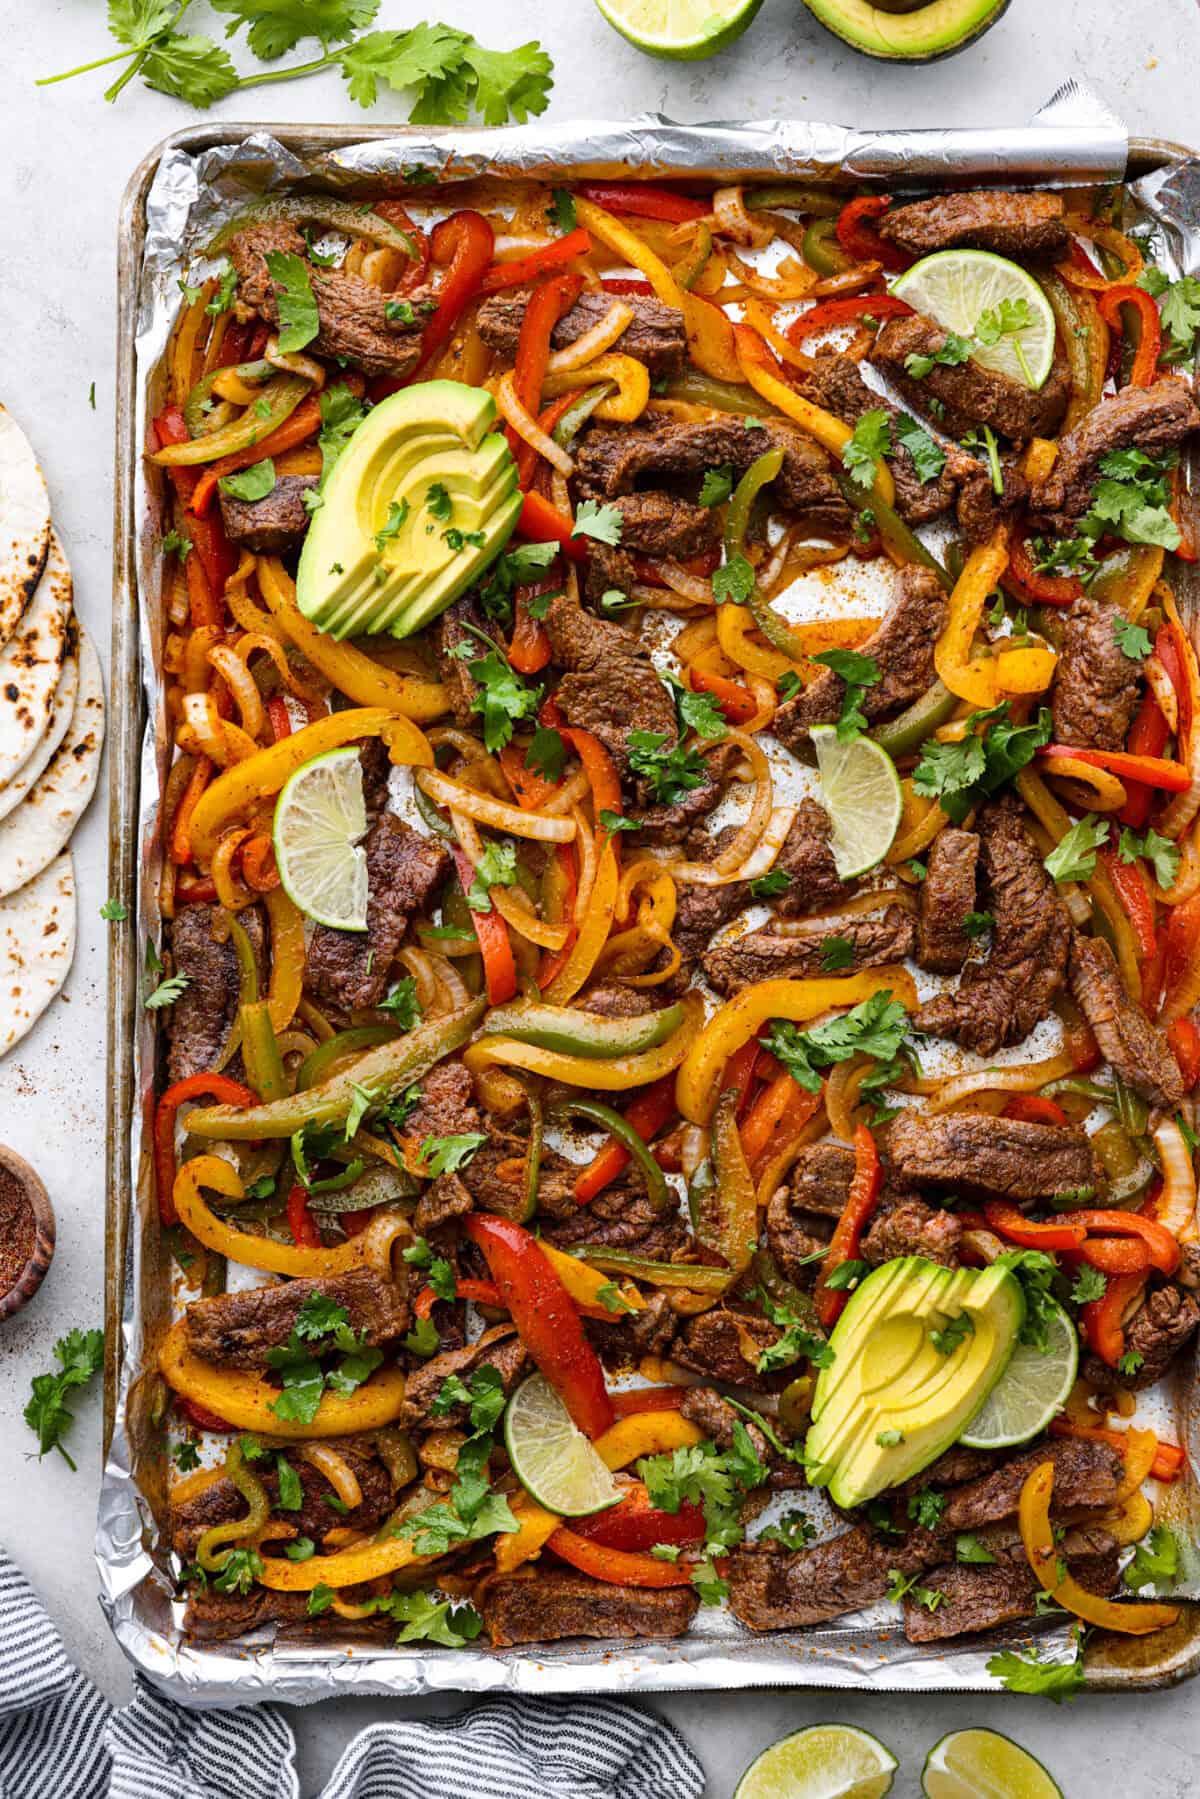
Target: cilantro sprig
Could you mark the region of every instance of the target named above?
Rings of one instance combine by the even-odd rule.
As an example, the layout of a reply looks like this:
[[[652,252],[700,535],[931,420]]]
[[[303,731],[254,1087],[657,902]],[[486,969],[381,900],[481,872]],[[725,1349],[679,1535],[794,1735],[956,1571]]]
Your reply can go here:
[[[24,1421],[38,1438],[38,1459],[56,1449],[74,1472],[77,1465],[62,1443],[74,1421],[74,1414],[67,1402],[68,1394],[87,1385],[103,1365],[104,1339],[101,1329],[86,1331],[74,1329],[55,1343],[54,1353],[60,1367],[53,1372],[34,1376],[31,1385],[31,1396],[23,1411]]]

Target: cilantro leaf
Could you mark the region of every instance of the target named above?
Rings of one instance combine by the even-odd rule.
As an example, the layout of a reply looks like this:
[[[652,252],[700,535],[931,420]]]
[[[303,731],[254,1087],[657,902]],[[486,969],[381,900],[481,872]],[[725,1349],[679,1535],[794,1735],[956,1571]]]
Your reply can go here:
[[[704,759],[696,749],[684,749],[679,743],[669,746],[666,734],[632,729],[627,736],[629,766],[632,773],[649,784],[656,800],[668,805],[676,804],[685,793],[706,785],[709,777]]]
[[[300,1510],[303,1505],[304,1493],[300,1478],[285,1456],[281,1454],[276,1456],[276,1470],[278,1483],[277,1506],[283,1510]]]
[[[818,1092],[821,1084],[815,1069],[863,1055],[890,1064],[898,1054],[908,1027],[908,1014],[901,1003],[893,1001],[890,990],[882,990],[844,1014],[802,1033],[792,1021],[774,1020],[764,1045],[808,1092]]]
[[[1189,275],[1169,284],[1164,293],[1160,312],[1162,323],[1172,340],[1170,360],[1175,361],[1183,360],[1193,349],[1195,336],[1200,329],[1200,280]]]
[[[874,658],[853,650],[832,649],[813,656],[812,660],[827,667],[845,683],[845,689],[840,716],[836,726],[839,741],[848,741],[862,733],[866,728],[868,721],[860,705],[861,698],[866,689],[879,683],[883,676]]]
[[[599,542],[612,546],[620,545],[623,529],[623,515],[618,507],[585,499],[577,508],[571,537],[585,536]]]
[[[318,398],[322,424],[317,443],[322,456],[321,488],[325,486],[332,469],[354,432],[365,417],[367,409],[344,381],[324,388]]]
[[[960,365],[969,359],[972,346],[970,340],[949,331],[941,348],[932,354],[911,353],[905,357],[905,370],[914,380],[922,380],[938,365],[951,367]]]
[[[921,1528],[933,1530],[939,1525],[947,1504],[946,1496],[931,1488],[925,1488],[908,1499],[906,1508],[908,1517],[914,1521]]]
[[[820,964],[823,972],[834,973],[853,967],[855,960],[855,946],[851,940],[835,934],[825,939],[820,947]]]
[[[731,602],[744,605],[749,599],[755,584],[754,568],[742,552],[736,551],[712,574],[712,589],[714,602],[719,605],[726,602]]]
[[[834,1352],[824,1337],[809,1327],[809,1323],[786,1305],[775,1301],[764,1289],[757,1289],[757,1296],[760,1307],[769,1321],[782,1329],[783,1335],[760,1353],[756,1366],[759,1373],[771,1372],[805,1358],[816,1368],[830,1366],[834,1359]]]
[[[758,1541],[777,1541],[790,1551],[795,1552],[805,1547],[815,1537],[815,1530],[810,1520],[800,1510],[790,1510],[783,1513],[776,1523],[768,1526],[759,1534]]]
[[[705,471],[698,495],[698,504],[706,508],[712,508],[724,503],[731,496],[733,485],[733,470],[731,464],[725,463]]]
[[[1056,1318],[1056,1305],[1051,1290],[1058,1268],[1054,1258],[1040,1250],[1015,1250],[1005,1252],[998,1256],[994,1265],[1004,1267],[1014,1274],[1021,1283],[1026,1303],[1026,1314],[1018,1341],[1046,1353],[1050,1345],[1050,1330]]]
[[[401,978],[384,999],[378,1002],[378,1008],[390,1013],[401,1030],[411,1030],[421,1021],[422,1012],[417,999],[415,977],[406,976]]]
[[[510,887],[517,883],[516,848],[514,844],[492,840],[486,844],[467,894],[467,901],[472,911],[485,914],[492,912],[490,889],[495,885]]]
[[[1141,625],[1119,616],[1114,621],[1114,637],[1123,654],[1132,661],[1141,662],[1151,653],[1152,641],[1148,632]]]
[[[554,728],[537,725],[525,753],[524,766],[543,775],[546,780],[556,783],[560,780],[566,758],[566,744],[560,733]]]
[[[256,56],[264,60],[273,60],[293,49],[306,37],[318,38],[325,45],[348,37],[372,23],[379,9],[379,0],[211,0],[214,12],[235,15],[227,28],[227,36],[233,37],[243,25],[247,26],[247,44]]]
[[[1137,1545],[1133,1558],[1124,1572],[1125,1583],[1137,1592],[1152,1583],[1161,1589],[1167,1588],[1180,1571],[1180,1553],[1178,1540],[1172,1530],[1164,1525],[1154,1525],[1144,1540]]]
[[[189,985],[189,977],[184,973],[180,972],[164,980],[144,999],[145,1009],[155,1010],[171,1006],[178,1000]]]
[[[1107,842],[1108,834],[1107,820],[1088,814],[1073,824],[1053,850],[1044,860],[1044,867],[1056,882],[1085,881],[1094,874],[1096,866],[1096,850]]]
[[[486,616],[507,624],[512,618],[512,597],[517,587],[535,582],[546,571],[560,552],[556,543],[527,543],[506,551],[493,563],[479,589],[480,604]]]
[[[116,899],[111,897],[105,900],[99,909],[99,916],[106,922],[124,922],[128,916],[126,907]]]
[[[242,471],[221,477],[217,483],[221,491],[240,501],[254,503],[266,497],[274,490],[276,483],[276,473],[273,461],[268,457]]]
[[[1081,1652],[1069,1663],[1043,1662],[1035,1650],[1024,1656],[1010,1649],[989,1658],[986,1670],[1011,1692],[1041,1695],[1058,1704],[1073,1699],[1084,1686],[1083,1660]]]
[[[546,215],[550,223],[562,234],[567,234],[576,228],[577,216],[575,198],[569,189],[559,187],[552,190],[552,202]]]
[[[856,485],[869,489],[873,485],[884,458],[893,454],[889,412],[883,408],[874,408],[862,414],[855,425],[851,436],[843,447],[841,459]]]
[[[753,898],[763,900],[775,897],[787,890],[791,883],[791,877],[785,869],[775,867],[750,882],[750,892]]]
[[[219,1572],[214,1580],[214,1587],[220,1592],[246,1594],[265,1569],[261,1558],[255,1549],[235,1548],[225,1553]]]
[[[240,84],[237,73],[227,51],[202,34],[183,35],[173,32],[156,37],[137,68],[145,84],[152,89],[183,100],[200,109],[205,109],[231,92]]]
[[[482,1618],[471,1603],[456,1605],[451,1600],[435,1601],[427,1591],[393,1592],[375,1603],[376,1612],[384,1613],[403,1625],[396,1638],[397,1644],[414,1641],[430,1641],[452,1648],[461,1647],[478,1637],[483,1625]]]
[[[974,1533],[961,1533],[956,1536],[955,1549],[956,1560],[960,1563],[986,1565],[994,1564],[997,1558]]]
[[[87,1385],[103,1365],[104,1339],[102,1330],[82,1331],[74,1328],[54,1344],[54,1354],[59,1364],[57,1371],[32,1377],[31,1397],[24,1407],[23,1420],[38,1437],[38,1460],[56,1448],[72,1470],[77,1466],[62,1443],[74,1420],[74,1414],[67,1402],[68,1392]]]
[[[486,656],[468,662],[468,671],[480,689],[472,698],[472,709],[483,715],[485,747],[492,753],[502,748],[512,739],[514,723],[535,713],[541,697],[541,687],[529,687],[494,647]]]
[[[929,797],[936,797],[952,823],[959,824],[981,800],[1000,790],[1051,739],[1052,721],[1049,708],[1040,708],[1036,721],[1021,726],[1011,723],[1008,701],[995,708],[971,714],[964,723],[964,737],[958,742],[942,743],[935,739],[925,740],[913,778],[914,789]]]
[[[281,353],[288,354],[302,350],[317,337],[320,329],[320,320],[307,266],[298,255],[270,250],[265,257],[278,308],[280,328],[278,346]]]
[[[374,533],[373,540],[376,551],[382,554],[388,542],[395,539],[409,516],[410,508],[406,497],[398,501],[390,500],[384,524]]]
[[[939,478],[945,466],[946,454],[927,431],[909,415],[902,413],[893,421],[892,430],[895,443],[908,452],[920,482],[927,484]]]
[[[467,1163],[487,1140],[486,1133],[470,1132],[438,1137],[429,1137],[422,1142],[420,1152],[423,1167],[433,1179],[447,1172],[454,1172]]]
[[[1103,1298],[1107,1289],[1107,1279],[1101,1271],[1087,1265],[1081,1266],[1070,1290],[1070,1299],[1073,1304],[1080,1306],[1097,1301]]]
[[[1118,852],[1122,861],[1129,863],[1143,857],[1151,863],[1157,883],[1164,888],[1172,887],[1177,877],[1182,853],[1173,841],[1162,836],[1150,826],[1140,838],[1130,827],[1123,827],[1118,842]]]
[[[973,1335],[975,1330],[974,1321],[970,1314],[964,1311],[948,1319],[944,1327],[929,1331],[929,1339],[936,1352],[944,1356],[950,1356],[969,1337]]]
[[[677,717],[682,729],[690,728],[707,741],[717,741],[727,736],[727,727],[724,716],[715,696],[708,692],[693,691],[673,676],[667,676],[668,682],[674,697]]]
[[[458,1405],[467,1405],[473,1432],[479,1434],[491,1431],[498,1421],[506,1402],[501,1373],[491,1364],[486,1362],[479,1365],[471,1374],[469,1384],[456,1375],[449,1376],[442,1384],[430,1407],[431,1415],[443,1418]]]

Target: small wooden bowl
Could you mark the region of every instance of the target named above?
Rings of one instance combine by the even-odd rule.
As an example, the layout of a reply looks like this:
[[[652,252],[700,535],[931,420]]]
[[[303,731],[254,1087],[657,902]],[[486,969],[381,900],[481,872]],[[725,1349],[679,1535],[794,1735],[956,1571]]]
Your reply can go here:
[[[37,1292],[50,1266],[54,1253],[56,1237],[55,1216],[47,1190],[37,1173],[24,1159],[0,1144],[0,1166],[20,1184],[33,1215],[34,1227],[34,1244],[28,1260],[10,1287],[0,1295],[0,1322],[14,1316]]]

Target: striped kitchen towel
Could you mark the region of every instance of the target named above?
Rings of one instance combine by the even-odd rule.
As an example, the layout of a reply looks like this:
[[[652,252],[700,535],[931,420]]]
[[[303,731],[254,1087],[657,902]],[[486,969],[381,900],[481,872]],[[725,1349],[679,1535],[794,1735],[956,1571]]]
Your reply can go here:
[[[299,1799],[294,1737],[284,1709],[269,1706],[205,1713],[185,1710],[139,1680],[130,1706],[114,1709],[67,1658],[60,1639],[27,1581],[0,1548],[0,1799]],[[320,1799],[559,1799],[699,1799],[705,1780],[695,1753],[669,1724],[616,1702],[591,1698],[563,1702],[507,1697],[478,1699],[467,1712],[451,1720],[387,1722],[367,1727],[348,1745]]]

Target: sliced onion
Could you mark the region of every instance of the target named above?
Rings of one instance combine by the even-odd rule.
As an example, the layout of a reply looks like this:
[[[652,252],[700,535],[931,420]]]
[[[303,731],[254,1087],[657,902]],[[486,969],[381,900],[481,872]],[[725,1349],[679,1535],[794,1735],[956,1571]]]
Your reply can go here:
[[[750,766],[755,792],[749,815],[729,843],[713,860],[712,867],[721,874],[741,866],[763,835],[772,816],[773,798],[773,780],[769,761],[760,746],[742,730],[730,728],[720,741],[722,745],[733,744],[742,749]]]
[[[411,1222],[396,1211],[380,1211],[362,1234],[363,1254],[364,1263],[387,1280],[392,1278],[392,1259],[394,1242],[400,1237],[413,1238]]]
[[[576,369],[588,363],[611,347],[625,331],[635,315],[633,309],[622,299],[614,297],[606,313],[584,334],[562,349],[551,353],[547,365],[548,373]]]
[[[775,231],[773,224],[754,219],[744,205],[744,187],[737,185],[717,189],[713,195],[713,227],[715,232],[750,247],[763,248],[772,241]]]
[[[579,800],[587,796],[590,791],[590,785],[586,772],[580,768],[562,784],[558,790],[541,803],[540,810],[544,815],[561,816],[569,813]]]
[[[1151,885],[1155,900],[1165,905],[1174,906],[1192,897],[1200,888],[1200,827],[1194,827],[1182,845],[1182,853],[1175,880],[1169,888],[1163,888],[1152,880]],[[1179,1014],[1169,1009],[1164,1015],[1166,1021]]]
[[[247,665],[229,645],[217,644],[208,651],[208,661],[224,678],[238,707],[242,728],[252,737],[259,737],[265,725],[265,710],[258,687]]]
[[[544,235],[512,233],[508,234],[501,233],[495,236],[493,251],[494,259],[497,263],[519,260],[530,253],[544,248],[557,240]]]
[[[348,1509],[353,1509],[360,1505],[363,1497],[360,1482],[345,1458],[328,1443],[308,1443],[299,1449],[298,1456],[325,1476],[342,1504]]]
[[[599,862],[596,835],[589,827],[580,807],[576,804],[572,809],[572,818],[576,828],[576,840],[579,862],[575,914],[576,925],[582,926],[594,886]]]
[[[729,870],[719,870],[716,862],[709,863],[689,862],[668,865],[666,871],[676,880],[699,886],[715,887],[758,878],[772,867],[795,819],[797,807],[783,806],[772,810],[760,840],[742,864]]]
[[[711,580],[691,574],[678,563],[668,558],[655,563],[656,572],[672,591],[701,606],[715,608]]]
[[[981,1229],[969,1229],[962,1234],[961,1247],[973,1250],[977,1254],[990,1266],[1005,1252],[1005,1247],[999,1238],[989,1231]]]
[[[1200,1236],[1196,1214],[1197,1193],[1193,1159],[1178,1123],[1172,1118],[1159,1123],[1152,1133],[1159,1156],[1164,1185],[1155,1208],[1155,1217],[1179,1242],[1195,1242]]]
[[[851,1145],[854,1141],[855,1131],[854,1111],[859,1101],[859,1089],[864,1078],[873,1066],[872,1061],[863,1057],[837,1064],[832,1070],[826,1083],[825,1102],[830,1128],[841,1141]]]
[[[482,794],[435,769],[420,769],[416,776],[418,784],[436,803],[485,825],[515,836],[547,842],[572,842],[576,836],[575,821],[540,816]]]
[[[779,266],[782,272],[774,276],[764,275],[733,252],[729,252],[729,260],[744,287],[752,294],[764,299],[786,303],[811,298],[819,280],[814,271],[797,263],[794,258],[785,258]],[[790,360],[798,353],[789,345],[792,352]]]
[[[836,932],[844,922],[895,905],[913,913],[917,907],[917,898],[910,888],[902,887],[873,889],[845,902],[839,902],[833,911],[811,915],[803,919],[776,919],[771,926],[771,935],[792,938],[821,937]]]
[[[212,693],[188,693],[183,696],[183,720],[176,733],[177,746],[189,753],[207,757],[224,769],[257,753],[259,746],[244,730],[220,718]]]
[[[553,926],[540,919],[521,890],[497,886],[490,888],[489,897],[496,912],[523,937],[543,948],[553,951],[561,949],[567,940],[568,925]],[[478,867],[484,855],[484,847],[473,820],[456,809],[451,810],[451,820],[459,842],[472,867]]]
[[[236,880],[232,873],[232,860],[242,845],[254,833],[249,827],[241,827],[226,833],[219,841],[211,859],[210,872],[220,904],[233,914],[251,903],[255,897],[248,887]]]
[[[495,396],[498,410],[512,428],[531,448],[565,476],[571,475],[574,470],[574,461],[567,451],[542,429],[517,396],[513,386],[513,371],[507,371],[497,382]]]
[[[930,1099],[928,1110],[939,1113],[950,1110],[964,1098],[979,1092],[1027,1093],[1036,1091],[1051,1081],[1065,1077],[1075,1070],[1075,1055],[1064,1051],[1057,1056],[1037,1063],[1010,1067],[992,1068],[956,1076],[938,1084]],[[924,1081],[912,1083],[911,1091],[928,1092],[932,1084]]]
[[[299,352],[284,353],[280,351],[277,336],[272,333],[263,352],[264,359],[282,371],[297,375],[310,382],[315,391],[324,388],[327,373],[323,366],[314,359]]]
[[[397,958],[414,979],[416,999],[422,1016],[436,1016],[439,999],[438,983],[428,954],[415,946],[409,945],[399,950]]]
[[[287,692],[299,700],[316,701],[321,697],[316,689],[305,687],[295,676],[282,643],[276,637],[260,631],[246,631],[233,646],[233,652],[240,661],[248,667],[250,658],[257,650],[267,654],[275,667]]]
[[[1174,686],[1162,662],[1155,654],[1151,654],[1142,665],[1142,672],[1163,714],[1171,734],[1175,735],[1178,731],[1178,697]]]

